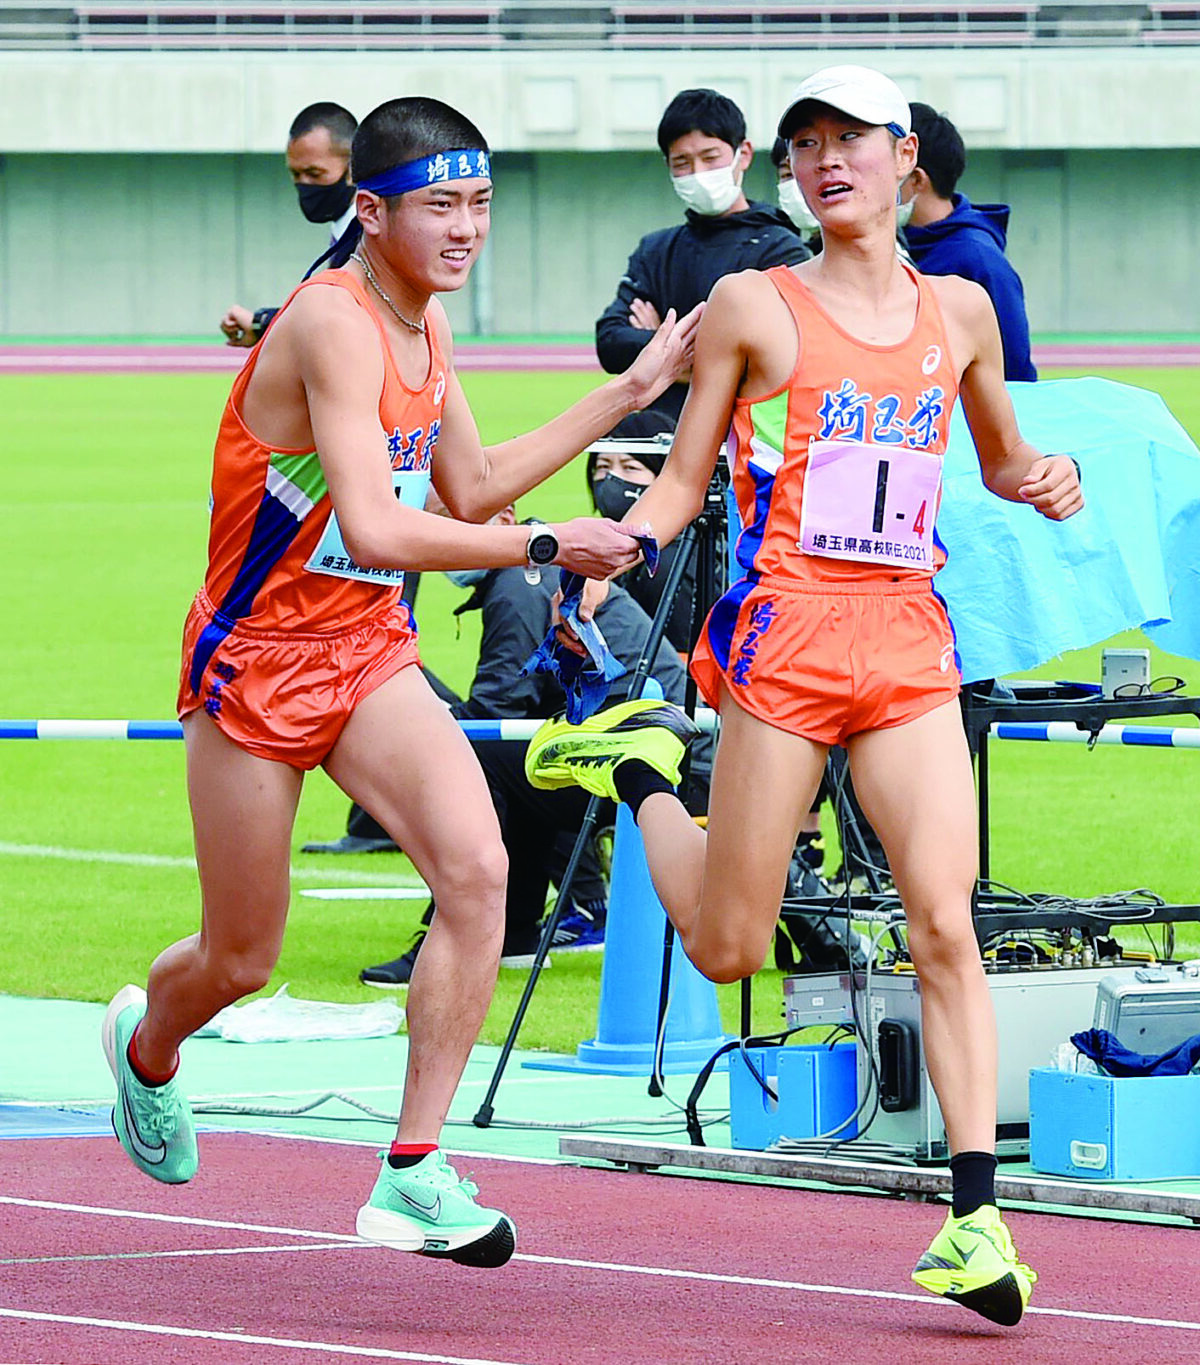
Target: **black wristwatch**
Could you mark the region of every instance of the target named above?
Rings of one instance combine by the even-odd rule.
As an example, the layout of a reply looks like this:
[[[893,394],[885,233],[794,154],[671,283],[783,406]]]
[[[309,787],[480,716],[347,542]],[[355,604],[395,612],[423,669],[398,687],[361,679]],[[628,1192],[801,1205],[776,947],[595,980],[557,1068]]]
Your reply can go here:
[[[535,524],[530,527],[526,550],[527,565],[525,571],[526,580],[531,584],[536,585],[541,581],[541,570],[554,562],[559,552],[559,542],[552,529],[544,524]]]
[[[250,329],[256,340],[260,340],[273,318],[279,310],[273,307],[264,307],[255,311],[253,315]]]

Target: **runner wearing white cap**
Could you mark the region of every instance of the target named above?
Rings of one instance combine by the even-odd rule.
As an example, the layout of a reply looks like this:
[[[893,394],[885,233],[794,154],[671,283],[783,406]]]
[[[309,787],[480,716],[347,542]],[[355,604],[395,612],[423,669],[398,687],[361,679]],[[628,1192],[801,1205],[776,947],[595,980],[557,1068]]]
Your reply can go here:
[[[779,122],[795,179],[822,232],[824,251],[800,265],[728,275],[714,287],[698,334],[691,389],[665,469],[637,503],[636,514],[666,544],[700,511],[719,447],[725,443],[744,528],[735,550],[742,575],[711,612],[691,663],[700,688],[722,718],[706,832],[697,828],[672,790],[687,732],[661,703],[625,703],[576,727],[551,722],[531,741],[525,769],[536,786],[577,784],[627,802],[640,826],[655,887],[693,963],[713,979],[728,983],[758,971],[771,943],[796,832],[816,792],[830,745],[846,746],[860,802],[883,843],[906,914],[909,950],[919,978],[925,1058],[943,1117],[951,1156],[953,1209],[913,1273],[917,1283],[1006,1326],[1020,1321],[1037,1276],[1019,1258],[994,1200],[997,1042],[994,1013],[970,914],[978,863],[971,766],[961,720],[953,633],[933,577],[946,558],[934,532],[951,411],[960,393],[988,490],[1060,521],[1083,507],[1076,467],[1067,456],[1043,456],[1022,439],[1004,383],[1001,341],[992,304],[981,286],[954,276],[923,278],[895,254],[897,190],[917,161],[908,103],[891,79],[866,67],[840,66],[817,72],[798,88]]]

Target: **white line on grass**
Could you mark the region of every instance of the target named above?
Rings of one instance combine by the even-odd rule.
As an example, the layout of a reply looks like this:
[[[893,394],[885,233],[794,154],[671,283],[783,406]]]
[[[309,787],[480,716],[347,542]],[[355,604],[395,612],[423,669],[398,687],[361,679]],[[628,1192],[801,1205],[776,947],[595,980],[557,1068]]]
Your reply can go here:
[[[796,1293],[912,1303],[949,1309],[957,1306],[928,1295],[845,1286],[713,1273],[688,1269],[593,1261],[575,1258],[516,1253],[512,1260],[536,1265],[559,1266],[618,1274],[686,1280],[696,1282],[775,1289]],[[103,1216],[294,1236],[315,1240],[358,1242],[356,1237],[319,1231],[206,1219],[0,1196],[0,1204]],[[1030,1307],[1027,1314],[1093,1322],[1200,1332],[1200,1322],[1048,1307]]]
[[[514,1365],[514,1362],[505,1362],[492,1359],[471,1358],[315,1341],[270,1337],[247,1333],[173,1327],[160,1324],[0,1308],[0,1316],[19,1320],[101,1328],[196,1340],[208,1340],[250,1344],[296,1350],[322,1351],[331,1354],[371,1359],[425,1362],[429,1365]]]
[[[27,857],[79,862],[173,869],[195,869],[195,858],[123,852],[111,850],[94,850],[0,841],[0,856]],[[327,869],[292,866],[291,877],[298,881],[325,881],[353,886],[360,883],[383,887],[409,889],[427,893],[427,887],[411,873],[376,873],[343,869]]]

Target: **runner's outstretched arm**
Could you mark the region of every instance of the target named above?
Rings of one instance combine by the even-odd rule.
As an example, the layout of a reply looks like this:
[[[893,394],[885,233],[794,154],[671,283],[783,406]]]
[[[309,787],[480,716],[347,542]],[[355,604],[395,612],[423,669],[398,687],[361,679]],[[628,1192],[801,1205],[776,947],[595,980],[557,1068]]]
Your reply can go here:
[[[291,306],[296,367],[305,392],[312,433],[346,547],[359,563],[374,567],[425,570],[501,567],[524,564],[528,532],[524,526],[472,525],[403,505],[394,495],[386,439],[376,414],[384,374],[376,332],[350,298],[311,300],[303,293]],[[561,550],[556,562],[586,574],[619,572],[637,562],[637,543],[614,523],[597,517],[581,517],[555,526]],[[442,455],[439,443],[433,466]]]
[[[630,368],[590,393],[564,412],[532,432],[484,448],[466,398],[452,367],[447,380],[446,403],[434,467],[434,483],[441,498],[457,519],[483,522],[550,476],[631,412],[645,407],[690,367],[695,332],[703,309],[702,304],[678,321],[673,310]],[[439,316],[439,338],[448,355],[452,344],[448,327]]]

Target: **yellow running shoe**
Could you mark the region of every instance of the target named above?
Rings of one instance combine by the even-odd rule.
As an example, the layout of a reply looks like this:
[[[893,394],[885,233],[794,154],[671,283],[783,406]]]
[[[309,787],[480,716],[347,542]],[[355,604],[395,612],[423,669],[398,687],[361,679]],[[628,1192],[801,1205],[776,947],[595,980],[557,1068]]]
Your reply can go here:
[[[1029,1266],[1019,1262],[1012,1239],[996,1205],[984,1205],[973,1213],[957,1219],[949,1212],[941,1229],[915,1267],[911,1279],[928,1291],[948,1298],[1003,1326],[1014,1326],[1020,1321],[1038,1277]]]
[[[547,720],[530,741],[525,760],[526,777],[534,788],[553,789],[576,785],[595,795],[619,801],[613,781],[616,766],[627,759],[641,759],[673,785],[679,784],[681,759],[700,731],[680,707],[662,700],[638,699],[605,709],[575,726],[564,720]]]

